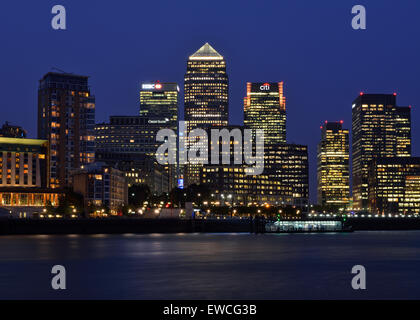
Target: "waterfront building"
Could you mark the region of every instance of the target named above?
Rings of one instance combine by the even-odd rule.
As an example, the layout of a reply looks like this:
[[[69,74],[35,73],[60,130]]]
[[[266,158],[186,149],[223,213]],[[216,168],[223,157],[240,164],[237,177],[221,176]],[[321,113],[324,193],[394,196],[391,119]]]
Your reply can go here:
[[[71,171],[79,168],[84,165],[94,162],[95,147],[94,142],[95,108],[95,99],[90,90],[87,76],[77,75],[69,73],[63,73],[47,72],[39,82],[38,97],[38,138],[48,140],[50,148],[50,158],[48,159],[50,168],[49,174],[51,188],[69,186],[71,182],[70,177]]]
[[[349,131],[343,128],[343,122],[330,122],[326,121],[321,127],[321,140],[318,145],[317,160],[317,178],[318,184],[317,188],[318,196],[318,204],[324,206],[335,206],[338,208],[345,208],[349,205],[350,197],[349,170]]]
[[[169,120],[163,120],[159,122],[154,121],[145,116],[111,116],[109,123],[100,123],[95,126],[96,152],[96,158],[100,161],[117,168],[125,173],[128,185],[147,183],[152,192],[158,194],[169,192],[174,186],[174,177],[169,175],[170,173],[174,174],[174,171],[157,163],[155,155],[158,146],[160,142],[156,141],[156,132],[167,125],[170,125]]]
[[[0,187],[32,187],[45,188],[49,187],[48,170],[48,156],[49,154],[48,141],[36,139],[14,138],[0,137]]]
[[[400,107],[396,105],[396,94],[365,94],[361,93],[354,101],[352,107],[352,131],[353,193],[354,209],[366,209],[368,204],[368,166],[370,161],[377,158],[386,157],[407,157],[411,156],[411,130],[410,107]]]
[[[23,128],[19,126],[15,126],[10,124],[6,121],[5,123],[0,130],[0,137],[20,138],[26,138],[27,132]]]
[[[29,217],[36,213],[41,213],[43,209],[46,205],[58,206],[58,201],[59,195],[63,193],[57,189],[53,190],[49,188],[48,168],[49,150],[47,140],[19,138],[0,137],[0,206],[14,216],[25,217]]]
[[[244,100],[244,126],[253,130],[260,129],[264,130],[265,145],[274,144],[286,143],[286,99],[283,90],[283,82],[273,83],[253,83],[247,82],[247,94]]]
[[[375,214],[420,214],[420,157],[387,157],[385,158],[377,158],[371,161],[369,167],[369,187],[368,192],[369,198],[369,210]]]
[[[100,162],[95,162],[95,163],[84,166],[72,172],[72,180],[73,191],[84,196],[84,206],[93,213],[96,209],[105,207],[108,208],[111,214],[121,214],[123,206],[127,205],[128,201],[128,189],[124,172]]]
[[[189,57],[187,64],[187,69],[184,80],[184,119],[187,123],[185,134],[196,128],[205,129],[211,127],[215,128],[220,127],[226,127],[228,124],[228,76],[226,70],[226,63],[223,57],[211,46],[206,42],[202,47]],[[188,185],[195,183],[200,183],[200,171],[202,166],[198,164],[189,164],[185,166],[185,184]]]

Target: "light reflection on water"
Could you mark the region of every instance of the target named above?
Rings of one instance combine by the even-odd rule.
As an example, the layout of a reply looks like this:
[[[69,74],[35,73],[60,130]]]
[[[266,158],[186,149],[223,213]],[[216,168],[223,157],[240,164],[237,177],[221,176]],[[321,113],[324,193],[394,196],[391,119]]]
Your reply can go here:
[[[393,231],[389,232],[363,232],[328,234],[268,234],[262,235],[225,233],[221,234],[158,234],[142,235],[132,234],[116,235],[8,236],[0,237],[0,298],[62,298],[85,299],[89,298],[136,299],[267,299],[374,298],[378,299],[397,298],[420,298],[420,231]],[[50,289],[51,268],[55,263],[66,266],[68,290],[61,292]],[[363,264],[367,270],[367,291],[355,291],[351,289],[351,267],[357,264]]]

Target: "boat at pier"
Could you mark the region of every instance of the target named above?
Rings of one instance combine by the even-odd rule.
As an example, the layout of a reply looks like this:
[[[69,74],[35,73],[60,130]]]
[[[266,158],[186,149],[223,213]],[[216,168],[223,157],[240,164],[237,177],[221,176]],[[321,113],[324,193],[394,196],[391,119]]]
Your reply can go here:
[[[277,221],[270,221],[265,224],[265,233],[313,233],[336,232],[351,232],[352,229],[345,227],[342,221],[338,220],[281,220]]]

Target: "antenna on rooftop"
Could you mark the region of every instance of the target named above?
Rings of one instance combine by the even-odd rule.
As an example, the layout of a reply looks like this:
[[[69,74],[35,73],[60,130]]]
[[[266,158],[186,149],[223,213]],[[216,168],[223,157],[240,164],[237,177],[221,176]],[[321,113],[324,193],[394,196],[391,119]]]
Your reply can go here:
[[[56,70],[62,73],[68,74],[72,74],[73,73],[69,73],[62,70],[58,68],[54,67],[50,68],[53,70]]]

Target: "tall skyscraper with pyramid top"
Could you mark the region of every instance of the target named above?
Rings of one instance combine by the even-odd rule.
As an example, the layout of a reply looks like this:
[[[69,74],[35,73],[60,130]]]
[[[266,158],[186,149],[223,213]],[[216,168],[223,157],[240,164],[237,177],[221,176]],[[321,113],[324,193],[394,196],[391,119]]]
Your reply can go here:
[[[226,72],[226,63],[223,57],[210,44],[205,43],[200,49],[190,56],[187,62],[187,70],[184,80],[184,118],[187,123],[187,133],[196,128],[206,129],[221,127],[226,127],[228,124],[228,76]],[[201,165],[189,165],[186,166],[185,175],[187,185],[200,182],[199,174]]]

